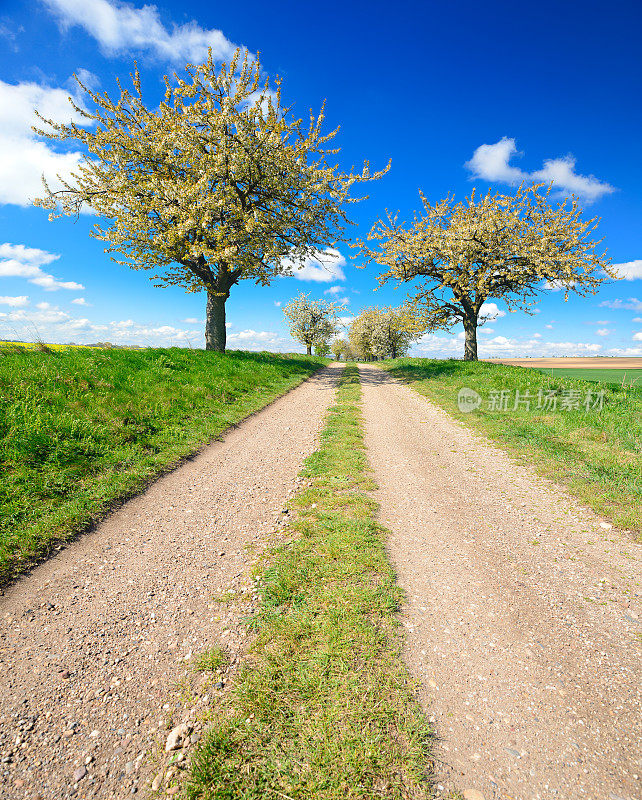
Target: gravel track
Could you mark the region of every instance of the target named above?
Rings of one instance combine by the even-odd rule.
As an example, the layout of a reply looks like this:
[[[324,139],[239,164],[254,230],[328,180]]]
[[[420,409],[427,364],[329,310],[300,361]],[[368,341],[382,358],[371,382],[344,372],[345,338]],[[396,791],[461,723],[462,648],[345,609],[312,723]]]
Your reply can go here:
[[[408,599],[401,617],[405,630],[405,657],[437,731],[437,796],[457,787],[470,800],[636,800],[642,797],[642,738],[641,691],[642,665],[642,546],[613,529],[555,485],[535,475],[413,391],[372,365],[361,366],[367,446],[377,482],[381,522],[391,529],[389,553]]]
[[[182,722],[189,702],[177,695],[192,654],[218,643],[235,659],[244,638],[240,615],[251,613],[253,604],[248,571],[266,538],[280,521],[305,456],[313,452],[325,412],[332,399],[341,368],[334,364],[247,420],[109,517],[106,521],[9,588],[0,599],[0,797],[51,800],[66,798],[119,798],[146,794],[145,787],[154,772],[154,753],[163,752],[168,728]],[[214,601],[213,596],[230,590],[244,591],[245,603],[230,609]],[[198,739],[198,721],[194,723],[192,739]],[[194,707],[188,713],[197,720]]]

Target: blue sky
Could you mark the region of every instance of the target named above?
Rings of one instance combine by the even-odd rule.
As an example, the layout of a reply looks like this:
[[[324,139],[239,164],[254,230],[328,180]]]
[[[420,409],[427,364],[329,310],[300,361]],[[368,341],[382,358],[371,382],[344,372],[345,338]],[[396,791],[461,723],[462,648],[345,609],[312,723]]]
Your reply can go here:
[[[326,99],[328,127],[340,124],[341,161],[346,168],[367,158],[377,168],[392,159],[391,173],[369,187],[370,199],[352,208],[353,236],[364,235],[384,208],[399,209],[406,218],[419,206],[418,188],[435,202],[450,192],[462,199],[473,187],[509,189],[521,180],[554,179],[559,190],[579,193],[588,215],[601,217],[599,232],[623,279],[604,286],[596,297],[563,299],[563,292],[545,292],[534,316],[506,313],[500,301],[497,319],[480,330],[480,356],[557,355],[642,355],[642,61],[639,44],[642,9],[639,2],[541,2],[522,5],[511,2],[335,2],[317,4],[247,0],[243,4],[114,2],[110,0],[5,0],[0,6],[0,337],[43,340],[203,346],[204,295],[154,287],[145,274],[114,264],[88,233],[92,219],[48,221],[46,212],[29,205],[40,192],[40,173],[68,172],[78,160],[74,148],[56,147],[30,133],[33,107],[65,121],[71,74],[78,71],[99,88],[114,94],[116,76],[126,77],[135,58],[141,68],[145,93],[152,104],[160,97],[162,76],[191,60],[201,60],[209,44],[224,58],[239,44],[260,55],[266,72],[284,79],[284,96],[303,115]],[[345,319],[367,305],[399,304],[404,298],[403,289],[384,288],[375,293],[377,266],[359,270],[346,244],[338,245],[341,257],[334,275],[313,265],[264,289],[246,281],[233,288],[228,308],[230,348],[300,350],[290,339],[280,306],[300,291],[345,302]],[[461,355],[461,331],[428,335],[414,348],[417,355]]]

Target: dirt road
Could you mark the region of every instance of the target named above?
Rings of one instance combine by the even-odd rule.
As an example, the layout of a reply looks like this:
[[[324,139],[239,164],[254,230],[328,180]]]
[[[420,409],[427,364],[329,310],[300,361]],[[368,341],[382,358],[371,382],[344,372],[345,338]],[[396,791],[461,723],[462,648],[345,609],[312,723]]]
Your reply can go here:
[[[625,535],[599,526],[602,521],[553,485],[520,466],[407,387],[397,384],[384,371],[368,365],[361,367],[369,455],[376,474],[382,522],[392,530],[388,549],[408,599],[402,616],[406,631],[405,658],[420,687],[438,734],[438,797],[456,786],[468,800],[637,800],[642,797],[642,635],[642,548]]]
[[[176,687],[192,654],[219,643],[233,656],[243,635],[239,615],[214,602],[213,595],[248,587],[248,568],[254,556],[248,546],[258,547],[281,514],[304,458],[313,451],[324,413],[330,403],[341,367],[326,369],[246,422],[119,510],[93,532],[81,538],[0,596],[0,797],[57,800],[72,797],[121,798],[144,792],[153,766],[146,754],[164,747],[168,724],[177,724],[186,710],[177,698]],[[241,609],[245,615],[253,610],[251,589]]]

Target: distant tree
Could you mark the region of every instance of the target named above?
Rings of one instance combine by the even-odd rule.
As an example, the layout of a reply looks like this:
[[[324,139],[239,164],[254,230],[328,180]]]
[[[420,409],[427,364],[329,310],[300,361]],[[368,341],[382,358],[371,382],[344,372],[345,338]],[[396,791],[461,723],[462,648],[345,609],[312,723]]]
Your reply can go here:
[[[322,357],[328,357],[331,351],[330,344],[326,341],[324,341],[314,346],[314,351],[315,355]]]
[[[65,141],[78,140],[88,150],[83,163],[61,189],[53,192],[45,182],[45,196],[34,203],[51,211],[50,218],[78,214],[84,204],[111,222],[110,227],[95,226],[91,236],[108,243],[107,252],[120,254],[115,260],[136,269],[154,270],[155,286],[180,285],[190,292],[207,291],[205,338],[207,349],[224,351],[226,343],[225,305],[233,285],[246,278],[265,286],[277,275],[291,273],[294,264],[343,238],[348,219],[343,204],[361,199],[349,196],[354,184],[379,178],[386,170],[372,174],[366,161],[360,173],[342,172],[327,160],[339,151],[326,147],[337,131],[323,134],[324,111],[310,118],[308,127],[282,106],[279,78],[273,91],[267,78],[263,82],[260,62],[237,51],[228,67],[224,62],[217,71],[211,49],[206,64],[187,65],[185,79],[165,77],[166,94],[159,106],[144,105],[138,70],[133,75],[133,92],[121,88],[118,101],[91,90],[76,77],[76,81],[92,100],[96,110],[88,111],[70,101],[76,112],[96,125],[89,131],[76,124],[59,124],[40,116],[47,130],[34,129],[41,135]]]
[[[349,336],[351,345],[358,357],[367,360],[390,357],[396,358],[406,354],[412,342],[420,336],[421,332],[417,327],[413,315],[404,308],[397,309],[389,308],[370,307],[363,310],[352,322],[349,329]]]
[[[306,345],[306,354],[311,355],[313,346],[327,345],[336,332],[336,317],[338,308],[335,304],[324,300],[311,301],[308,294],[302,293],[283,307],[283,313],[289,322],[291,335],[297,340]]]
[[[590,236],[597,226],[596,218],[584,222],[576,198],[564,199],[554,208],[549,201],[551,187],[540,193],[542,184],[525,188],[521,186],[513,196],[490,192],[477,200],[474,192],[465,201],[456,204],[449,197],[432,206],[422,193],[423,211],[408,228],[397,223],[397,217],[388,214],[387,221],[378,220],[369,233],[368,240],[378,242],[377,249],[360,240],[357,245],[367,262],[375,262],[387,268],[378,278],[381,284],[391,280],[412,284],[409,294],[409,309],[414,316],[417,329],[429,330],[448,329],[461,321],[465,332],[464,360],[477,360],[477,327],[488,319],[481,306],[493,299],[504,300],[510,311],[529,310],[543,290],[553,287],[565,290],[565,301],[571,291],[583,296],[595,293],[604,280],[616,277],[610,269],[610,260],[595,251],[602,240],[593,242]]]
[[[411,345],[421,334],[416,325],[411,314],[405,309],[384,308],[376,310],[372,334],[372,349],[375,356],[395,358],[406,355]]]
[[[344,339],[335,339],[331,345],[331,349],[337,361],[343,360],[348,361],[354,358],[352,351],[348,342]]]
[[[355,357],[359,360],[368,361],[374,360],[375,356],[372,347],[372,342],[374,326],[374,321],[373,308],[364,310],[351,321],[348,331],[348,340]]]

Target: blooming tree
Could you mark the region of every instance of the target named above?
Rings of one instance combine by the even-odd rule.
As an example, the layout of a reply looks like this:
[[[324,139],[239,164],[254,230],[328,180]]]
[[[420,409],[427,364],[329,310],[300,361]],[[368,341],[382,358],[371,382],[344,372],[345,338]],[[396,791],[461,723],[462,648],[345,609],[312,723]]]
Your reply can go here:
[[[336,317],[338,309],[335,303],[322,300],[313,301],[309,300],[309,294],[302,293],[283,307],[283,312],[289,323],[292,337],[306,345],[307,354],[311,355],[313,346],[327,345],[336,332]]]
[[[144,104],[138,70],[133,75],[133,91],[121,88],[119,100],[95,92],[75,78],[96,107],[89,111],[70,101],[76,112],[93,125],[86,129],[74,123],[66,125],[42,118],[46,128],[36,132],[53,139],[80,141],[87,151],[83,162],[57,192],[45,185],[45,196],[34,202],[51,211],[50,217],[77,214],[85,204],[111,223],[94,225],[93,236],[109,244],[105,251],[119,255],[113,259],[136,269],[152,270],[156,286],[180,285],[190,292],[207,291],[206,348],[224,351],[226,342],[225,305],[232,287],[244,278],[265,286],[278,274],[287,274],[305,258],[341,240],[348,220],[344,204],[362,199],[349,196],[353,185],[378,178],[389,168],[372,174],[366,161],[361,172],[343,172],[328,159],[339,151],[327,147],[337,130],[323,134],[324,109],[306,125],[281,104],[280,81],[261,80],[261,64],[238,51],[228,65],[215,66],[211,49],[206,64],[187,65],[184,78],[165,78],[166,94],[157,109]]]
[[[357,359],[368,361],[374,360],[375,356],[372,346],[372,337],[374,326],[373,309],[365,309],[353,319],[348,329],[348,338],[350,347]]]
[[[342,358],[346,361],[352,360],[354,357],[349,344],[345,339],[337,338],[331,343],[331,350],[336,360],[340,361]]]
[[[352,322],[349,329],[349,337],[352,348],[359,357],[366,360],[389,357],[396,358],[406,354],[412,342],[421,335],[421,331],[417,326],[413,316],[404,308],[385,308],[371,307],[363,310]]]
[[[383,308],[385,309],[377,309],[372,334],[372,348],[374,356],[396,358],[407,354],[410,346],[421,334],[417,329],[413,319],[409,315],[406,309]]]
[[[474,192],[465,201],[457,203],[449,197],[433,205],[422,195],[423,211],[410,226],[398,225],[396,216],[388,214],[386,220],[378,220],[370,231],[367,242],[357,242],[367,261],[383,265],[386,269],[379,277],[380,284],[391,280],[411,284],[409,306],[414,314],[417,328],[426,330],[449,329],[457,323],[463,323],[465,334],[465,360],[477,360],[477,327],[489,318],[483,311],[483,304],[492,299],[503,299],[510,311],[531,309],[541,291],[551,287],[563,289],[567,300],[571,291],[583,296],[595,293],[604,280],[615,276],[610,269],[610,260],[596,251],[600,241],[593,241],[591,235],[597,226],[597,219],[583,220],[576,198],[562,200],[554,207],[550,200],[551,187],[542,192],[541,185],[521,187],[512,195],[489,192],[478,199]]]

